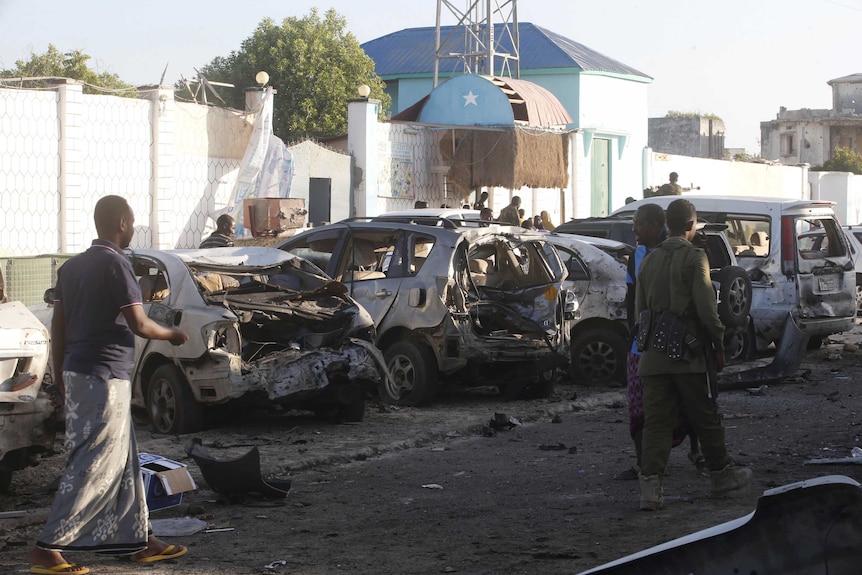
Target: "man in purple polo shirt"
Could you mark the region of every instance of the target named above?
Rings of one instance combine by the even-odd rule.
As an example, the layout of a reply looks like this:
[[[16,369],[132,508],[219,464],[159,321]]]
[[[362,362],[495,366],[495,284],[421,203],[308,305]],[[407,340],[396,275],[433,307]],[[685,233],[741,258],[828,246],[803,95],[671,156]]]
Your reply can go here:
[[[131,373],[134,357],[135,335],[143,338],[167,340],[178,347],[187,341],[188,335],[179,328],[161,326],[148,318],[143,311],[141,292],[130,262],[122,250],[129,246],[134,233],[134,213],[123,197],[106,195],[96,203],[94,216],[98,237],[87,251],[70,259],[58,272],[51,333],[53,363],[65,409],[67,462],[46,524],[29,556],[32,573],[60,573],[82,575],[89,572],[88,568],[67,562],[62,553],[80,551],[131,556],[132,561],[145,563],[178,557],[186,553],[186,547],[169,545],[148,533],[148,514],[131,416]]]

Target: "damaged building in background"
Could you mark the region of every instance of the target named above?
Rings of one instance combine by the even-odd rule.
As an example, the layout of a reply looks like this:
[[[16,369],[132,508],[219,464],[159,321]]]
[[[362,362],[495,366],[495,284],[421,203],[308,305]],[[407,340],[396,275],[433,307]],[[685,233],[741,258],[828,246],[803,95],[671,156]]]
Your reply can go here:
[[[832,90],[832,107],[828,109],[808,109],[789,110],[782,106],[775,119],[761,122],[761,157],[787,164],[809,164],[817,167],[832,158],[837,148],[845,148],[857,153],[862,152],[862,75],[858,73],[827,81]]]

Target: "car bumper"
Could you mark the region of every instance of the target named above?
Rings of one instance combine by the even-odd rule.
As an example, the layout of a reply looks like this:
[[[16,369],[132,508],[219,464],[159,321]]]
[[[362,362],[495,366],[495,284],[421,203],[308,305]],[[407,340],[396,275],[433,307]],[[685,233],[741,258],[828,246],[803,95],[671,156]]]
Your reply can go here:
[[[804,333],[811,336],[822,336],[849,331],[853,326],[855,322],[855,317],[841,317],[839,318],[801,318],[797,319],[797,323]]]

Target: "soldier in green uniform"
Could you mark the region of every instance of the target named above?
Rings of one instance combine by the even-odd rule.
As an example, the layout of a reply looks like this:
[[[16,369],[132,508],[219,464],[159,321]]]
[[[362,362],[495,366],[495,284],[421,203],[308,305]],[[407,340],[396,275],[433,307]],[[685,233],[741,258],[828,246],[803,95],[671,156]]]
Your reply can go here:
[[[678,184],[678,174],[672,171],[669,175],[669,182],[662,185],[657,191],[655,195],[657,196],[676,195],[682,195],[683,187]]]
[[[724,429],[720,420],[713,386],[708,376],[707,361],[715,360],[718,370],[724,366],[723,327],[717,314],[715,293],[710,280],[708,262],[704,251],[691,245],[696,232],[696,210],[689,200],[677,199],[669,205],[665,214],[669,237],[644,259],[637,276],[635,309],[640,327],[638,339],[642,352],[638,373],[644,380],[644,420],[640,507],[644,510],[656,510],[663,506],[661,480],[670,454],[672,433],[681,409],[696,432],[709,469],[712,495],[719,496],[747,485],[752,474],[749,468],[736,468],[726,450]]]

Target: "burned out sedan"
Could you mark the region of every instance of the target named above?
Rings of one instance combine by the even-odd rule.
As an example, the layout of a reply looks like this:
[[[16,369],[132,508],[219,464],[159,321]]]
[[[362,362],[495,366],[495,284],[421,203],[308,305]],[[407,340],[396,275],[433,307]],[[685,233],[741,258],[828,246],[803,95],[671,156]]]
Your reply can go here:
[[[133,406],[145,408],[156,432],[182,434],[202,429],[206,408],[238,401],[253,405],[283,405],[322,412],[335,411],[345,421],[361,421],[364,414],[366,392],[375,390],[387,374],[383,357],[374,345],[374,324],[367,312],[348,295],[344,285],[331,279],[312,263],[284,251],[262,247],[235,247],[200,250],[134,250],[129,255],[141,287],[144,308],[149,318],[166,325],[177,325],[189,334],[189,341],[179,347],[170,346],[169,342],[136,338],[135,363],[133,374]]]

